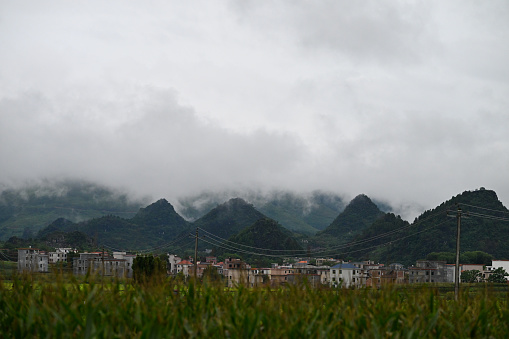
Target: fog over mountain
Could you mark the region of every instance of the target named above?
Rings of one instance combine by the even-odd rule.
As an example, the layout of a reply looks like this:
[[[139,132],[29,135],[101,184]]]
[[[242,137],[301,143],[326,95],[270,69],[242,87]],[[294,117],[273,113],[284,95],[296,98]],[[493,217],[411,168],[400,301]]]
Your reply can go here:
[[[128,191],[134,197],[165,198],[176,205],[181,197],[200,195],[204,192],[251,191],[333,192],[350,199],[361,193],[387,203],[408,219],[463,191],[484,187],[496,191],[502,203],[509,206],[509,132],[509,3],[505,1],[414,1],[409,3],[369,1],[199,1],[169,1],[137,2],[115,1],[62,2],[58,1],[0,1],[0,173],[0,189],[41,182],[82,179]]]

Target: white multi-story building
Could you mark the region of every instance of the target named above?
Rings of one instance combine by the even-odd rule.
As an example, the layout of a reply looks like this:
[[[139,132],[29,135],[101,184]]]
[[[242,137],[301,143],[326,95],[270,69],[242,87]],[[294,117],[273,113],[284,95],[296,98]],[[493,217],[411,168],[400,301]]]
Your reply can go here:
[[[364,269],[349,263],[340,263],[330,268],[330,282],[331,286],[335,287],[339,287],[339,286],[347,288],[350,287],[360,287],[365,285],[366,281],[366,274]]]
[[[171,275],[175,275],[178,273],[177,270],[177,264],[181,262],[182,260],[181,258],[176,255],[172,254],[167,254],[168,258],[169,268],[169,272]]]
[[[497,268],[501,268],[503,269],[507,272],[509,273],[509,260],[492,260],[492,264],[491,266],[487,266],[485,271],[483,272],[485,280],[486,279],[494,272],[492,271],[496,270]]]
[[[75,253],[78,252],[74,249],[68,248],[58,248],[53,252],[49,252],[49,263],[66,262],[68,257],[68,253],[72,253],[71,252]]]
[[[176,274],[181,273],[186,277],[190,276],[192,269],[194,265],[190,261],[184,260],[182,260],[176,264]]]
[[[18,272],[49,272],[48,267],[49,259],[47,254],[34,248],[19,248],[18,251]]]

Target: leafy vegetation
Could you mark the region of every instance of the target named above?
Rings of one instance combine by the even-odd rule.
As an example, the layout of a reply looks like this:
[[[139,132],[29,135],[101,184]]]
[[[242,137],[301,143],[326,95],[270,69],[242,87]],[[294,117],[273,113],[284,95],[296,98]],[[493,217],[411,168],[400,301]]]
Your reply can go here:
[[[133,277],[135,282],[142,283],[150,283],[159,282],[163,281],[166,276],[166,263],[158,257],[154,257],[153,255],[139,255],[134,258],[133,265]]]
[[[452,295],[440,293],[438,289],[414,288],[385,288],[380,290],[314,289],[303,285],[275,290],[261,288],[228,290],[213,284],[177,284],[172,281],[162,284],[132,285],[128,282],[115,282],[102,285],[89,278],[89,282],[56,280],[51,283],[43,283],[28,276],[0,284],[0,327],[3,337],[15,338],[36,337],[92,337],[109,338],[114,337],[153,338],[169,337],[188,338],[222,337],[243,338],[331,338],[373,338],[386,337],[409,338],[455,338],[484,337],[503,338],[509,335],[509,308],[506,293],[497,294],[488,287],[475,293],[464,290],[458,302],[451,300]]]
[[[508,274],[503,268],[499,267],[500,268],[495,269],[490,275],[487,280],[492,283],[507,283],[507,278],[505,277],[509,276],[509,272]]]
[[[460,253],[460,264],[472,264],[487,265],[491,265],[493,258],[493,256],[487,253],[480,251],[474,251],[468,252]],[[456,252],[432,252],[427,255],[426,260],[445,261],[449,264],[455,263],[456,259]]]
[[[474,283],[483,281],[481,272],[478,270],[468,270],[463,272],[462,271],[460,278],[461,282],[466,283]]]

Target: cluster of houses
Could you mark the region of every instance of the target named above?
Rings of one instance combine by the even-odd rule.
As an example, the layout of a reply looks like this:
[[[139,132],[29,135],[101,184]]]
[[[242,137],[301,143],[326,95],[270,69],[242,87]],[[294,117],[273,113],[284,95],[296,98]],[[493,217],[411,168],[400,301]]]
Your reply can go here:
[[[49,271],[50,266],[63,262],[68,262],[68,257],[70,253],[74,253],[72,260],[72,269],[74,275],[86,275],[87,273],[100,274],[106,276],[133,278],[133,270],[132,268],[135,255],[124,252],[113,252],[111,256],[108,252],[87,252],[78,254],[76,250],[68,248],[59,248],[54,252],[47,252],[32,248],[22,248],[18,250],[18,272],[39,272],[44,273]]]
[[[366,286],[379,288],[384,285],[391,284],[426,283],[451,283],[455,281],[455,265],[440,261],[418,260],[414,266],[407,268],[400,264],[396,263],[388,265],[376,264],[372,261],[352,262],[345,262],[341,260],[329,259],[316,259],[316,265],[310,264],[305,258],[301,258],[294,263],[284,265],[272,264],[270,268],[253,268],[247,263],[237,258],[229,258],[222,262],[217,262],[216,257],[207,257],[205,262],[198,262],[196,268],[191,259],[183,260],[176,255],[168,254],[168,272],[172,275],[181,274],[186,277],[195,276],[200,279],[208,267],[215,267],[218,273],[224,276],[229,288],[241,284],[252,287],[264,285],[279,286],[287,284],[293,284],[305,280],[313,286],[324,285],[335,287],[361,287]],[[460,272],[471,270],[479,270],[484,280],[497,268],[500,267],[509,272],[509,261],[497,260],[492,262],[492,266],[474,265],[466,264],[460,265]],[[331,266],[322,264],[325,262],[335,264]]]
[[[388,265],[376,264],[372,261],[353,262],[331,259],[316,259],[316,264],[310,264],[306,258],[296,258],[293,263],[288,263],[284,265],[272,264],[270,268],[252,268],[248,263],[236,258],[229,258],[222,262],[217,262],[216,257],[208,256],[205,261],[194,264],[192,258],[183,259],[173,254],[168,254],[167,266],[169,275],[177,276],[202,278],[207,269],[213,269],[225,279],[227,287],[233,287],[241,284],[252,287],[264,285],[279,286],[301,282],[305,280],[313,286],[325,285],[335,287],[358,287],[369,286],[378,288],[386,284],[440,283],[455,282],[455,266],[442,261],[418,260],[414,266],[406,268],[402,265],[397,263]],[[68,255],[74,252],[72,270],[75,275],[84,275],[88,273],[101,274],[105,276],[126,277],[130,279],[133,275],[133,262],[136,255],[123,252],[114,252],[110,255],[106,252],[92,252],[78,253],[74,250],[69,248],[60,248],[53,252],[48,253],[32,248],[18,249],[18,271],[48,272],[51,265],[68,261]],[[483,279],[487,279],[494,270],[500,267],[509,272],[509,261],[501,260],[494,260],[491,266],[475,265],[460,265],[460,272],[472,270],[479,270]],[[326,261],[330,265],[323,265]]]

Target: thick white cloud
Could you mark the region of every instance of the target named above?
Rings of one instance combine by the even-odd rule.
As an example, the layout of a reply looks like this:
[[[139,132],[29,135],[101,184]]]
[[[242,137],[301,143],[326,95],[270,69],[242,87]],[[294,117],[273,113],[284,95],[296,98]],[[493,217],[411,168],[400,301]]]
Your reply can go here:
[[[430,208],[457,193],[482,186],[495,190],[506,206],[509,202],[508,169],[509,127],[509,7],[505,1],[422,1],[382,3],[378,1],[281,1],[277,2],[237,1],[66,2],[0,1],[0,181],[10,183],[43,177],[78,177],[124,187],[139,193],[172,198],[204,190],[242,187],[289,188],[296,190],[326,189],[349,195],[364,193],[403,206],[414,203]]]

